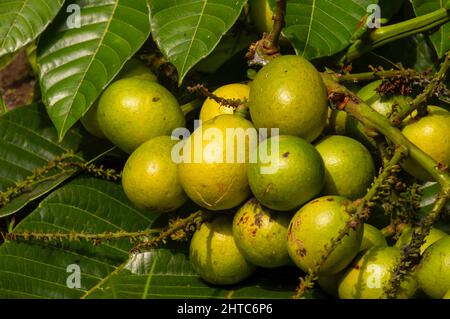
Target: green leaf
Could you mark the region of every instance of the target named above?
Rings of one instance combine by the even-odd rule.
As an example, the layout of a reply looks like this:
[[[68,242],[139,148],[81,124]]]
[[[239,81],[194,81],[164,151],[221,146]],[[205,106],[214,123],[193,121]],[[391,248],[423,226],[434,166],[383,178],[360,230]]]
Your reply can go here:
[[[303,56],[308,59],[313,59],[321,57],[330,56],[344,49],[351,43],[351,39],[353,35],[358,28],[362,18],[367,14],[367,6],[378,2],[374,0],[290,0],[287,4],[286,25],[283,31],[284,36],[288,38],[298,54]]]
[[[127,239],[118,239],[98,245],[88,242],[67,241],[61,242],[10,241],[3,244],[0,248],[0,298],[80,298],[89,290],[112,273],[116,267],[128,259],[128,251],[133,244]],[[45,199],[34,212],[27,217],[16,227],[15,232],[31,231],[36,232],[72,232],[97,233],[122,231],[135,231],[142,230],[150,226],[157,215],[146,215],[135,209],[127,199],[120,185],[115,183],[92,178],[80,177],[54,192]],[[66,283],[73,272],[69,266],[80,267],[80,288],[69,288]]]
[[[439,58],[443,57],[446,52],[450,49],[450,22],[447,22],[429,36]],[[424,15],[426,14],[442,8],[448,8],[450,4],[449,0],[410,0],[413,6],[415,14],[418,16]]]
[[[90,160],[110,148],[110,144],[103,143],[89,135],[83,129],[77,128],[70,130],[65,139],[59,144],[57,133],[46,113],[43,104],[33,104],[28,106],[20,107],[0,116],[0,192],[6,191],[8,187],[13,187],[17,181],[22,181],[33,174],[36,169],[45,166],[56,157],[69,151],[76,152],[77,160]],[[0,217],[8,216],[18,211],[31,201],[39,197],[53,189],[71,176],[75,171],[71,170],[62,175],[60,170],[53,172],[55,178],[36,184],[24,193],[16,197],[5,206],[0,207]]]
[[[0,93],[0,115],[8,112],[8,109],[5,103],[4,103],[2,95]]]
[[[0,57],[9,54],[14,53],[34,40],[40,35],[54,18],[63,4],[64,0],[9,0],[0,2]]]
[[[151,251],[135,255],[118,274],[112,276],[88,297],[93,298],[130,298],[134,299],[179,298],[185,299],[194,298],[249,298],[253,299],[276,298],[290,298],[294,292],[298,277],[298,273],[295,268],[287,269],[260,270],[249,279],[238,285],[229,287],[212,286],[203,281],[193,270],[184,250],[155,249]]]
[[[188,71],[197,63],[212,52],[217,45],[224,34],[229,30],[239,17],[246,0],[151,0],[150,4],[152,27],[152,34],[162,52],[169,61],[174,64],[178,71],[179,75],[179,83],[181,84]]]
[[[43,99],[49,114],[58,132],[59,138],[62,139],[66,133],[88,110],[103,90],[118,73],[126,61],[139,49],[149,36],[150,30],[149,14],[146,1],[110,0],[79,0],[69,5],[80,7],[80,24],[77,28],[74,13],[67,13],[64,8],[50,28],[44,35],[38,44],[38,64],[40,71],[40,81]]]

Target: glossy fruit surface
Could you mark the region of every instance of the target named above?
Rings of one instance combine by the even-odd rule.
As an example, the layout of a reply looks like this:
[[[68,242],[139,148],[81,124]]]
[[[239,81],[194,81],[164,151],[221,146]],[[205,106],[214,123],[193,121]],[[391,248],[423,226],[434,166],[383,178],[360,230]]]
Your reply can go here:
[[[122,184],[125,192],[130,201],[138,207],[150,211],[167,212],[172,211],[180,207],[186,202],[187,198],[181,186],[178,175],[178,166],[172,161],[171,154],[172,147],[178,142],[173,140],[168,136],[160,136],[147,141],[135,150],[128,159],[125,165],[122,175]]]
[[[373,226],[369,224],[365,223],[364,226],[364,230],[362,243],[359,251],[363,251],[369,249],[373,247],[386,247],[387,243],[385,238],[380,230]]]
[[[351,138],[344,136],[335,135],[326,137],[316,144],[316,149],[320,154],[324,162],[325,168],[325,184],[323,192],[327,195],[339,195],[353,199],[361,198],[367,191],[373,181],[375,174],[375,166],[370,153],[361,143]]]
[[[448,234],[436,228],[432,228],[429,233],[425,238],[425,242],[420,248],[420,252],[422,255],[424,251],[431,245]],[[411,240],[413,232],[413,229],[408,225],[402,232],[399,238],[395,244],[395,247],[402,249],[404,246],[409,244]]]
[[[320,74],[310,62],[300,56],[286,55],[274,59],[260,70],[251,85],[249,103],[251,118],[256,128],[279,128],[279,135],[292,135],[300,137],[310,142],[316,139],[325,128],[328,108],[328,102],[326,89]]]
[[[227,99],[237,99],[243,101],[248,100],[250,88],[245,84],[235,83],[231,84],[225,85],[215,90],[213,94],[219,97]],[[221,105],[212,99],[208,97],[203,104],[200,113],[199,119],[203,122],[205,122],[219,115],[226,114],[234,114],[234,108]]]
[[[349,269],[344,273],[338,288],[339,298],[344,299],[376,299],[385,298],[384,290],[390,281],[392,269],[398,262],[401,257],[401,253],[399,249],[392,247],[373,247],[358,257]],[[410,298],[414,295],[417,289],[417,284],[413,277],[409,276],[402,283],[398,292],[397,298],[401,299]]]
[[[100,99],[97,114],[100,127],[106,137],[124,151],[130,153],[147,140],[157,136],[167,135],[171,136],[173,129],[185,126],[185,120],[184,115],[175,97],[166,89],[158,83],[143,79],[134,77],[120,80],[113,83],[106,89]]]
[[[270,7],[269,0],[251,0],[250,2],[251,12],[251,16],[254,23],[258,32],[263,33],[269,33],[273,26],[274,21],[273,20],[273,12]]]
[[[231,115],[220,115],[204,123],[194,131],[187,141],[183,151],[184,161],[179,164],[179,174],[182,185],[188,196],[199,205],[210,210],[222,210],[232,208],[237,206],[250,196],[250,190],[247,179],[248,162],[251,143],[247,133],[257,134],[252,123],[239,116]],[[238,132],[242,133],[227,137],[227,130],[229,133]]]
[[[248,177],[250,188],[255,196],[263,205],[275,210],[285,211],[292,210],[297,208],[319,194],[323,186],[324,180],[324,169],[323,162],[320,155],[312,145],[303,139],[293,136],[283,135],[281,136],[275,136],[261,142],[258,148],[258,161],[249,165]]]
[[[285,265],[289,262],[289,256],[287,250],[286,240],[287,236],[287,228],[290,221],[290,217],[287,213],[276,212],[264,207],[253,197],[241,207],[236,214],[233,221],[233,233],[237,246],[248,261],[257,266],[266,267],[277,267]]]
[[[206,281],[212,284],[219,285],[229,285],[238,283],[251,275],[256,267],[247,262],[237,247],[232,234],[232,223],[230,218],[226,217],[220,217],[211,222],[203,223],[200,228],[194,234],[191,240],[189,253],[191,263],[195,271]]]
[[[330,243],[331,239],[337,237],[340,230],[344,228],[349,217],[345,207],[350,204],[349,200],[343,197],[337,196],[326,196],[314,200],[302,207],[295,215],[291,221],[288,230],[288,251],[291,258],[300,269],[307,271],[315,265],[321,258],[325,245]],[[355,230],[351,230],[334,251],[330,255],[320,269],[320,275],[326,275],[335,274],[343,270],[352,260],[356,255],[360,248],[362,240],[364,227],[359,225]]]

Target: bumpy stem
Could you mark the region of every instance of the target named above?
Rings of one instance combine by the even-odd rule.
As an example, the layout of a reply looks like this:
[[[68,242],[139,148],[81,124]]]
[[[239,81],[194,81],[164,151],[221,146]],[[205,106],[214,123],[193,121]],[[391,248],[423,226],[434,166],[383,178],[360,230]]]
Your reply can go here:
[[[349,47],[344,60],[348,62],[352,61],[366,53],[372,50],[394,41],[416,34],[430,30],[450,20],[450,16],[448,10],[444,8],[442,8],[428,14],[395,24],[379,28],[373,31],[365,38],[358,40],[352,45]]]
[[[421,77],[417,73],[417,72],[411,69],[401,69],[397,70],[375,70],[371,72],[367,72],[351,74],[336,74],[337,79],[339,83],[356,83],[370,81],[387,78],[402,77],[412,78],[411,79],[415,78],[419,80]]]

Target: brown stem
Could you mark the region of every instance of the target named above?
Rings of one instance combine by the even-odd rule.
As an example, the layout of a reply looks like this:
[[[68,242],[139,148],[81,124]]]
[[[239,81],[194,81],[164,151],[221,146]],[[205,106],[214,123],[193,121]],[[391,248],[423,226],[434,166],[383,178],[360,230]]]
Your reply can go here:
[[[273,18],[274,22],[273,27],[270,33],[271,46],[275,48],[279,48],[279,41],[281,34],[283,28],[284,28],[285,24],[286,4],[286,0],[276,0],[277,7],[276,10],[275,14]]]

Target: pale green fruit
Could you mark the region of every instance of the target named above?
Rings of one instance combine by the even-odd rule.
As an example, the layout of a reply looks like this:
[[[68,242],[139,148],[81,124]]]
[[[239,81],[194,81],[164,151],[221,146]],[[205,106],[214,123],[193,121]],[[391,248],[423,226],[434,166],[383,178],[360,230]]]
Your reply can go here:
[[[369,224],[364,224],[364,230],[362,243],[359,251],[363,251],[369,249],[373,247],[386,247],[387,243],[385,238],[380,230],[373,226]]]

